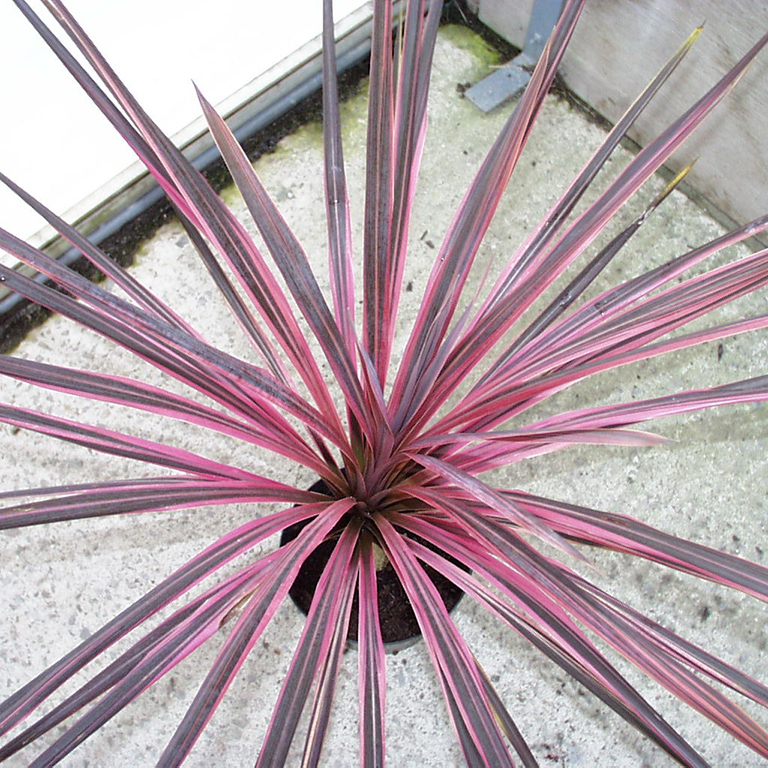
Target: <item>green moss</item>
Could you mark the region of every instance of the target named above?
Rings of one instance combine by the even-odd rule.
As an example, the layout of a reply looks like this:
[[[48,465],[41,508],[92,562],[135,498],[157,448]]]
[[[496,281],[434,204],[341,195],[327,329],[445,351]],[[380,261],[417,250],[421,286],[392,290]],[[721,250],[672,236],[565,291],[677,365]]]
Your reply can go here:
[[[233,184],[229,184],[219,191],[219,195],[220,197],[227,207],[232,208],[238,206],[242,201],[242,196],[237,187]]]
[[[341,119],[342,141],[346,143],[351,143],[360,136],[359,128],[359,124],[367,122],[368,108],[369,82],[367,78],[360,83],[359,91],[352,97],[343,102],[341,106]]]
[[[321,120],[313,120],[297,128],[290,134],[281,139],[272,152],[259,158],[258,163],[270,164],[282,154],[300,151],[322,149],[324,144],[323,131],[323,125]],[[368,99],[368,82],[366,78],[360,85],[357,93],[343,101],[340,106],[341,116],[342,141],[345,147],[355,141],[359,141],[360,134],[359,123],[367,121]],[[228,188],[221,193],[223,197],[230,190]]]
[[[503,62],[501,53],[475,32],[460,24],[450,24],[441,27],[440,36],[452,45],[469,53],[475,62],[474,66],[482,73]],[[364,78],[354,86],[352,94],[347,96],[340,104],[342,139],[343,145],[349,152],[364,139],[365,134],[360,132],[359,125],[367,121],[369,84],[368,79]],[[260,174],[267,172],[266,168],[286,153],[315,149],[323,146],[323,131],[322,120],[313,119],[282,138],[265,154],[258,159],[257,166],[261,165]],[[239,207],[242,203],[242,197],[234,185],[228,183],[219,193],[223,201],[230,207]]]
[[[470,53],[483,65],[489,67],[497,66],[502,63],[500,52],[493,47],[475,32],[463,25],[453,24],[441,27],[441,34],[444,39],[453,45]]]

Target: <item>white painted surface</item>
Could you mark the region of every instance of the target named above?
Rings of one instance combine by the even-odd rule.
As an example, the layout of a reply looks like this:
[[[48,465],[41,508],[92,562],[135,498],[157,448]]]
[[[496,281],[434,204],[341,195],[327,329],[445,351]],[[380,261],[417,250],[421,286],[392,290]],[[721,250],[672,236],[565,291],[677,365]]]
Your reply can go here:
[[[192,3],[187,0],[70,0],[67,5],[148,111],[171,136],[200,115],[192,85],[194,81],[212,102],[217,104],[320,33],[322,24],[321,5],[317,0],[292,0],[280,3],[246,0]],[[0,5],[0,101],[3,118],[0,122],[0,169],[60,214],[69,210],[133,162],[131,153],[11,2]],[[0,192],[0,226],[27,238],[42,226],[41,220],[3,188]],[[337,21],[366,3],[362,0],[334,0]],[[47,23],[51,18],[37,0],[31,2]]]

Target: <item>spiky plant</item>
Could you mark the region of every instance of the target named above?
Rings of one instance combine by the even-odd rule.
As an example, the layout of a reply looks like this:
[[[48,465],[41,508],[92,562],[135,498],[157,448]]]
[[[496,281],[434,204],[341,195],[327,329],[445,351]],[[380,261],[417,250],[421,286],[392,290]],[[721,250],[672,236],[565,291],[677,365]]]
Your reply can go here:
[[[195,328],[14,183],[2,178],[121,289],[126,299],[92,284],[2,229],[0,247],[50,278],[47,286],[0,266],[5,286],[109,339],[196,393],[186,396],[133,379],[7,356],[0,358],[0,372],[18,380],[187,422],[265,449],[308,470],[325,484],[321,490],[298,488],[161,443],[5,404],[0,411],[5,423],[160,467],[158,476],[7,492],[0,526],[6,529],[109,515],[248,502],[254,517],[214,542],[0,705],[3,733],[18,725],[68,681],[127,635],[134,633],[86,682],[0,748],[4,759],[58,727],[60,731],[31,764],[53,765],[214,635],[221,644],[194,700],[158,760],[164,767],[184,761],[248,656],[285,599],[305,559],[325,541],[333,544],[258,757],[258,766],[284,765],[306,703],[311,700],[304,755],[307,765],[318,764],[355,600],[362,765],[384,765],[385,659],[377,597],[377,565],[384,555],[409,597],[467,764],[478,765],[536,765],[536,760],[495,689],[450,617],[426,568],[443,575],[684,765],[705,765],[704,759],[646,701],[600,649],[604,643],[764,758],[768,756],[768,733],[723,693],[725,687],[766,706],[768,688],[609,595],[574,570],[593,546],[630,554],[762,598],[768,595],[768,570],[744,560],[676,537],[634,519],[494,486],[490,471],[579,443],[648,446],[660,438],[631,428],[650,419],[716,406],[768,399],[768,376],[646,400],[569,411],[526,424],[527,409],[594,373],[766,326],[766,315],[670,335],[691,321],[766,284],[768,249],[688,276],[721,249],[768,228],[766,216],[589,298],[584,293],[643,222],[650,209],[606,245],[521,327],[520,319],[586,250],[625,202],[708,115],[768,40],[765,35],[723,79],[636,156],[578,216],[573,210],[610,154],[692,44],[695,32],[651,82],[543,220],[504,264],[494,284],[471,302],[460,303],[479,247],[545,98],[584,2],[570,0],[526,90],[467,190],[441,245],[398,365],[392,365],[411,209],[425,134],[431,61],[441,13],[440,2],[410,1],[398,27],[388,0],[374,2],[360,318],[356,317],[355,271],[341,138],[330,0],[324,2],[324,117],[330,304],[324,295],[303,251],[221,117],[199,96],[208,124],[278,271],[275,275],[246,229],[147,116],[59,0],[44,1],[103,83],[104,91],[22,0],[14,1],[162,186],[255,353],[246,361],[208,344]],[[261,542],[303,522],[295,539],[257,555]],[[266,501],[282,505],[277,513],[258,513]]]

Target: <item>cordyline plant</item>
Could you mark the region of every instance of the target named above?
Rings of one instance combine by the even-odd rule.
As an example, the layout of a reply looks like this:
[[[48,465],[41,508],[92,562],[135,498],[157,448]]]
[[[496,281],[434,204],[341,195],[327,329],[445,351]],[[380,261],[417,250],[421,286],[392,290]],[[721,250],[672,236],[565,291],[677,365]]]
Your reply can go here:
[[[230,210],[151,121],[59,0],[44,1],[103,84],[97,83],[22,0],[13,0],[159,182],[254,350],[254,360],[241,360],[208,344],[193,327],[79,234],[10,181],[3,179],[128,296],[120,299],[2,230],[0,246],[50,279],[46,286],[2,266],[2,280],[9,289],[110,339],[211,401],[210,405],[131,379],[4,356],[1,373],[24,382],[180,419],[271,451],[308,469],[325,485],[300,489],[163,444],[7,404],[0,411],[5,423],[160,467],[159,476],[6,492],[0,527],[10,528],[92,517],[242,502],[279,502],[283,507],[230,530],[0,705],[2,731],[16,727],[64,683],[134,630],[139,638],[0,749],[4,759],[68,721],[32,765],[53,765],[211,637],[222,634],[221,648],[158,762],[165,767],[183,762],[291,587],[305,559],[324,542],[333,544],[259,754],[257,766],[283,765],[307,702],[311,702],[304,754],[306,765],[318,764],[352,615],[358,640],[360,760],[366,767],[385,764],[385,649],[380,630],[377,570],[384,554],[410,600],[466,761],[471,765],[536,765],[536,758],[448,613],[430,575],[436,571],[543,653],[683,765],[706,763],[609,662],[598,639],[764,758],[768,756],[768,733],[722,691],[729,689],[766,706],[768,688],[626,605],[576,573],[571,566],[592,546],[628,553],[764,599],[768,594],[768,569],[677,537],[633,519],[491,485],[486,472],[579,443],[648,446],[660,438],[631,427],[651,419],[715,406],[768,399],[768,376],[641,401],[574,410],[526,424],[525,411],[569,385],[598,372],[768,325],[768,315],[669,336],[671,332],[768,282],[768,249],[690,276],[685,273],[725,248],[768,227],[765,216],[589,299],[583,294],[668,191],[587,263],[523,329],[508,333],[534,302],[579,258],[621,207],[720,102],[768,40],[767,34],[706,94],[636,155],[613,182],[577,216],[570,215],[609,155],[694,42],[695,32],[644,90],[537,228],[506,261],[495,283],[465,306],[459,302],[487,228],[546,96],[584,2],[570,0],[525,92],[468,188],[441,245],[401,359],[393,365],[393,344],[406,257],[409,221],[426,128],[428,86],[442,3],[412,0],[397,20],[388,0],[374,2],[362,268],[362,318],[357,318],[353,250],[342,148],[330,0],[324,2],[324,120],[330,302],[324,297],[305,254],[221,117],[199,96],[211,131],[266,245],[279,277]],[[265,555],[253,554],[256,546],[299,522],[299,535]],[[319,344],[331,375],[326,380],[311,348]]]

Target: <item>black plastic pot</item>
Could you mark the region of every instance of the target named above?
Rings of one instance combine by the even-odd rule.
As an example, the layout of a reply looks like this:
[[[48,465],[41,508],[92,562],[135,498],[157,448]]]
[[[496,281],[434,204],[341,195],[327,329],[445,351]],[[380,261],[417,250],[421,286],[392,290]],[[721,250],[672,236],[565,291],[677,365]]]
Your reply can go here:
[[[378,606],[382,636],[387,652],[394,653],[416,643],[422,636],[411,604],[391,563],[387,562],[377,573]],[[309,610],[316,588],[336,544],[335,539],[329,539],[316,548],[303,564],[289,592],[294,603],[305,616]],[[427,574],[439,593],[447,610],[452,612],[463,596],[463,591],[450,581],[429,566],[424,566]],[[355,645],[357,640],[358,596],[356,591],[353,601],[348,636],[349,643]],[[296,538],[302,529],[310,523],[311,519],[286,528],[281,535],[280,546]],[[327,492],[327,486],[319,480],[309,489],[319,493]],[[449,561],[468,572],[467,568],[449,556]],[[419,539],[420,543],[434,550],[439,551],[427,542]],[[343,519],[339,527],[345,524]]]

